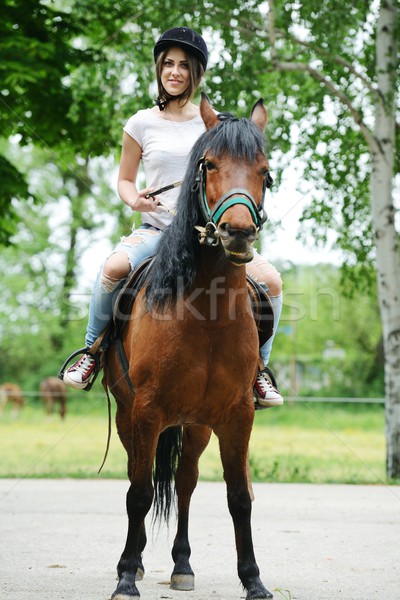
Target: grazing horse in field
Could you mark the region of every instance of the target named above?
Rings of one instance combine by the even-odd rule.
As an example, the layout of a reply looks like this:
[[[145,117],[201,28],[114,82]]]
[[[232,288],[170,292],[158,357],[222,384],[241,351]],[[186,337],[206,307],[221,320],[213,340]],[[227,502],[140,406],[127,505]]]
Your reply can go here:
[[[59,405],[58,413],[63,420],[66,414],[67,396],[67,389],[64,383],[56,377],[49,377],[40,382],[40,390],[41,396],[47,415],[53,415],[55,403]]]
[[[135,583],[143,576],[142,552],[146,543],[145,518],[154,500],[154,516],[168,518],[175,491],[177,495],[178,527],[172,550],[174,566],[171,578],[171,589],[194,590],[194,575],[189,561],[190,553],[188,530],[189,503],[198,479],[198,461],[214,430],[218,438],[227,490],[228,506],[234,523],[239,577],[247,593],[247,600],[272,598],[272,594],[263,586],[254,554],[251,529],[251,486],[247,472],[249,440],[254,417],[253,388],[258,366],[258,335],[246,287],[246,265],[253,257],[252,247],[264,219],[263,200],[265,189],[270,182],[269,167],[265,157],[263,132],[267,121],[267,112],[261,100],[253,107],[251,119],[237,119],[226,113],[217,116],[203,94],[199,110],[207,129],[192,148],[174,220],[164,234],[143,288],[139,291],[119,342],[108,350],[105,362],[105,378],[117,402],[116,420],[118,433],[127,453],[130,487],[127,494],[128,532],[125,546],[117,567],[119,581],[112,600],[126,600],[140,595]]]
[[[24,398],[20,387],[16,384],[6,382],[0,386],[0,413],[3,414],[5,410],[7,403],[10,403],[12,407],[12,414],[15,418],[19,414],[24,405]]]

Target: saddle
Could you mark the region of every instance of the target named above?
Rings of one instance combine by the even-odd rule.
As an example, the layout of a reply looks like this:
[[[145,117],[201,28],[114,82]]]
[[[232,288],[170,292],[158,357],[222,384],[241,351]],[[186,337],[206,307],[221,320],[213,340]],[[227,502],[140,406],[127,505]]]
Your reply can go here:
[[[146,278],[151,269],[154,257],[150,257],[141,262],[137,267],[128,277],[124,285],[121,289],[116,299],[113,317],[115,338],[120,338],[127,322],[130,318],[134,302],[139,292],[145,284]],[[260,348],[272,336],[273,332],[274,317],[273,308],[267,292],[255,279],[247,274],[247,287],[253,313],[258,332],[259,342]]]

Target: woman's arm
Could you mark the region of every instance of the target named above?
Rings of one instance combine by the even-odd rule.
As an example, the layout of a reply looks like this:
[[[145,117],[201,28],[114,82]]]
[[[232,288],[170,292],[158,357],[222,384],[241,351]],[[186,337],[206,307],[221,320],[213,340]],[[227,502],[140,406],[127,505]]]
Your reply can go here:
[[[137,190],[136,183],[142,150],[139,144],[128,134],[124,132],[123,136],[122,151],[119,169],[117,189],[120,197],[133,211],[150,212],[155,210],[158,204],[157,199],[150,197],[146,200],[145,195],[152,191],[154,188],[146,188],[140,191]]]

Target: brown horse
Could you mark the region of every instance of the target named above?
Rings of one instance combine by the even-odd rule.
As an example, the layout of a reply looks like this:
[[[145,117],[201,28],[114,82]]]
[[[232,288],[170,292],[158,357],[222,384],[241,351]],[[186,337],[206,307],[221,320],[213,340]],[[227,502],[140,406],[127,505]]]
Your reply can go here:
[[[10,403],[12,407],[12,414],[15,418],[19,414],[24,405],[24,398],[21,389],[17,384],[6,382],[0,386],[0,413],[3,414],[5,410],[7,403]]]
[[[251,496],[247,471],[248,447],[254,416],[252,389],[258,367],[258,335],[246,289],[246,263],[253,258],[252,244],[263,221],[263,195],[270,180],[268,163],[265,158],[263,132],[268,118],[262,100],[253,107],[251,119],[237,119],[228,114],[216,116],[204,95],[199,109],[207,130],[193,146],[186,175],[178,201],[176,218],[164,234],[145,285],[136,298],[130,319],[123,332],[119,347],[111,346],[106,357],[106,380],[117,402],[117,430],[128,456],[129,490],[127,494],[128,530],[126,544],[117,567],[119,581],[112,600],[127,600],[140,595],[135,583],[143,576],[142,552],[146,544],[145,519],[154,499],[155,517],[168,517],[175,490],[177,495],[178,527],[172,550],[174,565],[171,581],[172,589],[189,590],[194,588],[194,575],[189,562],[190,550],[188,535],[189,503],[198,479],[198,459],[208,444],[212,430],[218,436],[227,490],[228,504],[235,530],[239,577],[247,593],[246,600],[272,598],[261,581],[254,554],[251,530]]]
[[[59,405],[59,409],[58,411],[61,418],[64,419],[66,414],[67,398],[67,389],[64,383],[56,377],[49,377],[40,382],[40,390],[41,396],[47,415],[53,415],[55,403]]]

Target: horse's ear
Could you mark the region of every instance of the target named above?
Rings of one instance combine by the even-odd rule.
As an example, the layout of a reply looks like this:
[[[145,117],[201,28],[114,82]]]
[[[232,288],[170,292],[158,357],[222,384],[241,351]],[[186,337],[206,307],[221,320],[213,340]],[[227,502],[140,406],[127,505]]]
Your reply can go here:
[[[251,119],[258,128],[262,131],[264,131],[267,124],[268,119],[268,115],[262,98],[260,98],[253,107],[251,114]]]
[[[207,131],[220,122],[219,121],[217,116],[210,103],[206,94],[203,92],[201,93],[200,112],[201,116],[205,124]]]

